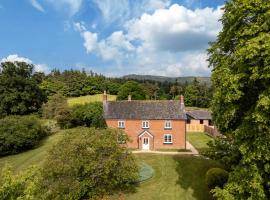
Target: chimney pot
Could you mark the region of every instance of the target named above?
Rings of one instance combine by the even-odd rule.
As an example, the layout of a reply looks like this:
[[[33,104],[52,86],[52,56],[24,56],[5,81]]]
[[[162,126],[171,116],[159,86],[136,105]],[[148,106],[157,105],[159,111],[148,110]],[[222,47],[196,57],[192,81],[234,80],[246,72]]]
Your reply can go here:
[[[184,101],[184,96],[182,95],[180,95],[180,99],[181,109],[184,109],[185,108]]]
[[[106,91],[104,91],[103,98],[103,102],[106,102],[107,100],[107,95]]]

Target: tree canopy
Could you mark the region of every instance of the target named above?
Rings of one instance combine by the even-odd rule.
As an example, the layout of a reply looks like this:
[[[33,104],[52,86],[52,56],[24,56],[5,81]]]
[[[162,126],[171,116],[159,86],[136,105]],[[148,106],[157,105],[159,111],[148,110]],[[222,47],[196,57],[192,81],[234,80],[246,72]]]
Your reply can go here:
[[[0,65],[0,117],[11,115],[23,115],[32,113],[38,111],[38,110],[46,99],[45,93],[39,88],[39,84],[41,80],[39,76],[33,72],[34,65],[23,62],[1,62]]]
[[[119,89],[118,96],[117,95],[117,100],[127,100],[129,95],[131,95],[132,99],[137,100],[142,100],[146,99],[146,94],[144,89],[142,85],[137,82],[133,81],[128,81],[122,85]]]
[[[233,162],[228,182],[223,189],[214,189],[215,196],[221,199],[270,199],[270,114],[270,12],[270,1],[266,0],[231,0],[226,3],[224,9],[224,14],[221,20],[223,25],[223,30],[219,33],[217,41],[211,44],[209,51],[211,67],[213,65],[212,81],[214,89],[213,102],[212,108],[214,121],[219,130],[225,134],[231,139],[231,145],[235,146],[234,150],[238,152]]]

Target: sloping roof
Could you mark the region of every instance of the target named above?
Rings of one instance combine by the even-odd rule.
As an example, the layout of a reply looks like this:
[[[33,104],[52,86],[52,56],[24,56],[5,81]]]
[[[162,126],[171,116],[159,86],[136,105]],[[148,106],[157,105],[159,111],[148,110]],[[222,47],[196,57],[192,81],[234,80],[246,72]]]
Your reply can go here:
[[[106,119],[137,119],[141,120],[160,119],[186,119],[186,115],[179,101],[145,101],[133,100],[131,101],[108,101],[103,103],[104,113],[105,120]]]
[[[211,112],[207,111],[201,111],[197,110],[199,111],[190,111],[186,113],[188,117],[192,117],[191,118],[199,120],[202,119],[202,120],[204,119],[208,120],[207,119],[211,120],[212,119]]]

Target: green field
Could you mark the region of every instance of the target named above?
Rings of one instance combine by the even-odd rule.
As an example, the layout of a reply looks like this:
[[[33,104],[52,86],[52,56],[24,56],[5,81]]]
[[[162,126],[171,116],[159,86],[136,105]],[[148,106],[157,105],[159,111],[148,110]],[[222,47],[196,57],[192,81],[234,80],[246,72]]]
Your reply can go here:
[[[187,140],[200,152],[209,148],[207,144],[209,141],[213,140],[213,138],[204,133],[196,132],[187,132]]]
[[[209,168],[221,166],[214,161],[205,159],[200,157],[186,156],[181,156],[150,154],[139,154],[135,156],[141,161],[142,161],[153,167],[155,173],[153,177],[145,182],[141,183],[137,189],[135,193],[126,194],[124,199],[131,200],[137,200],[139,199],[146,200],[207,200],[211,198],[209,194],[208,189],[205,182],[205,174]]]
[[[103,94],[97,94],[95,95],[89,95],[85,96],[77,97],[68,98],[68,105],[71,106],[93,102],[101,102],[103,98]],[[116,99],[116,95],[106,95],[108,96],[108,100],[111,101],[115,101]]]
[[[8,156],[0,158],[0,169],[3,168],[3,167],[6,163],[11,165],[13,170],[17,172],[26,168],[32,165],[36,165],[41,164],[45,157],[48,150],[61,139],[62,136],[61,132],[58,133],[48,137],[41,142],[40,146],[32,150],[31,150],[15,155]]]

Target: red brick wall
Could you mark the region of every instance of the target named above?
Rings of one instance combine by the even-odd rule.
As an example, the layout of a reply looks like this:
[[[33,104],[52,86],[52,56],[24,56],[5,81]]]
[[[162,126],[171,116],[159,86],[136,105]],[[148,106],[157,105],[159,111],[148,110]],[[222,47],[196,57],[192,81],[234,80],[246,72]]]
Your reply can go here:
[[[172,129],[166,130],[164,127],[165,120],[148,120],[149,122],[149,129],[142,129],[142,120],[125,120],[125,129],[122,129],[125,131],[132,141],[127,145],[131,148],[140,148],[141,150],[141,142],[139,139],[138,135],[142,133],[145,130],[149,131],[154,137],[153,139],[154,140],[150,139],[150,148],[153,150],[160,149],[181,148],[185,148],[186,132],[185,120],[171,120],[172,122]],[[108,127],[113,128],[118,128],[118,120],[111,119],[107,119],[106,122]],[[164,144],[164,134],[172,134],[172,140],[173,144]]]

